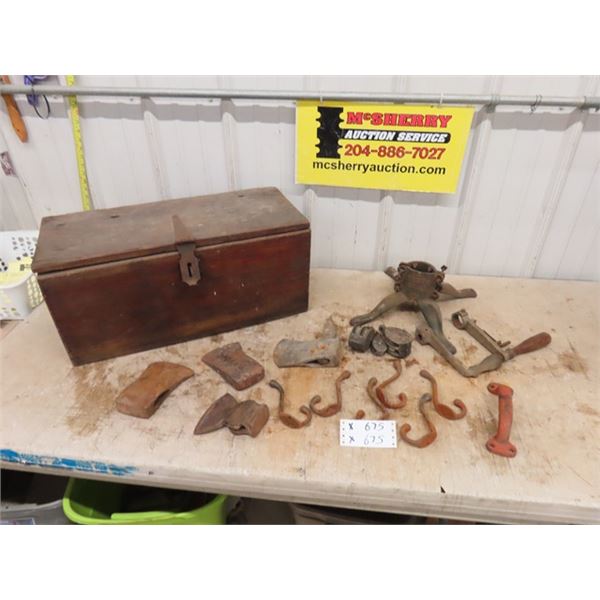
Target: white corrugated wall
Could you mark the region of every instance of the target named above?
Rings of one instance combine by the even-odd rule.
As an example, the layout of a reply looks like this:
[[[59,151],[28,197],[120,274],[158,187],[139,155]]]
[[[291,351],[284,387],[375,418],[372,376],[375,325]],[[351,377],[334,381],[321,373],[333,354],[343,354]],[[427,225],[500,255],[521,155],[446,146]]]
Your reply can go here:
[[[222,101],[122,98],[80,98],[82,128],[93,206],[100,208],[261,186],[276,186],[312,221],[312,266],[377,270],[404,260],[423,259],[457,273],[508,276],[600,280],[599,251],[600,211],[600,112],[571,109],[501,107],[476,111],[457,194],[450,195],[295,185],[295,112],[293,102]],[[52,117],[41,121],[22,97],[16,97],[29,132],[29,142],[23,145],[15,136],[3,104],[0,113],[0,151],[9,151],[17,176],[0,175],[3,229],[36,228],[43,216],[80,210],[81,205],[71,129],[64,99],[51,97]],[[77,84],[265,90],[270,89],[371,92],[560,95],[600,95],[599,76],[512,77],[487,76],[293,77],[119,77],[81,76]]]

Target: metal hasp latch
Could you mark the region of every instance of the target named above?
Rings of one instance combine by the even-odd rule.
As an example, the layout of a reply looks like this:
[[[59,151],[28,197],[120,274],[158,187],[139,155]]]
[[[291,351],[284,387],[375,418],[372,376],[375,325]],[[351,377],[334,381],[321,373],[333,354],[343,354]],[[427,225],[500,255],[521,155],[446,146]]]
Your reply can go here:
[[[178,216],[174,215],[172,218],[175,241],[175,246],[180,256],[179,262],[181,277],[182,281],[189,286],[195,285],[201,280],[201,276],[198,259],[195,255],[196,244],[190,232]]]

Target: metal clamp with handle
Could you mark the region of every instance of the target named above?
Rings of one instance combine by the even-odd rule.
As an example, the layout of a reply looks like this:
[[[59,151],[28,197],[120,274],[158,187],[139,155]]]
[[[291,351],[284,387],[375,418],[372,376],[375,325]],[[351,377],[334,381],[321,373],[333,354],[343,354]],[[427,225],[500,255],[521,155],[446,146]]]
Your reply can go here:
[[[510,342],[498,342],[489,334],[477,325],[475,320],[470,318],[467,312],[463,309],[452,314],[452,322],[456,328],[464,330],[489,351],[490,355],[477,364],[469,367],[465,366],[459,359],[450,352],[436,333],[426,325],[422,325],[417,328],[415,336],[418,342],[424,345],[430,345],[440,354],[462,375],[466,377],[477,377],[483,373],[497,369],[505,362],[519,355],[536,351],[549,345],[552,339],[549,333],[542,332],[528,338],[516,346],[511,348]]]

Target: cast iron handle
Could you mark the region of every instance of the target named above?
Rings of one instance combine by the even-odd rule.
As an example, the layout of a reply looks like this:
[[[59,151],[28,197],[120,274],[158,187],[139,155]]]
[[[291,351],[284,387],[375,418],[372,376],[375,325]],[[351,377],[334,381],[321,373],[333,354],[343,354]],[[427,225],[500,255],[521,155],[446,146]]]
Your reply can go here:
[[[487,449],[492,453],[509,458],[513,458],[517,453],[517,448],[509,441],[513,418],[513,389],[506,385],[492,382],[486,387],[491,394],[498,396],[498,427],[497,432],[494,436],[490,437],[486,444]]]

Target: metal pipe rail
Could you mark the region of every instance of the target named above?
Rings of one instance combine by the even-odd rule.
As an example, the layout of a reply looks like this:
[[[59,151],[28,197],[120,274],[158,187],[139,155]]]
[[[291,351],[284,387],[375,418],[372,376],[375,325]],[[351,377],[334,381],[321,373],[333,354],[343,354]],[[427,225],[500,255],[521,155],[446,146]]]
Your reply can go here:
[[[116,97],[120,96],[150,98],[196,98],[232,100],[236,99],[253,100],[281,100],[290,101],[301,100],[366,101],[370,102],[415,103],[446,105],[480,105],[493,107],[502,105],[539,107],[543,106],[568,107],[600,110],[600,97],[581,96],[577,97],[541,96],[476,95],[432,94],[415,94],[348,92],[271,91],[222,90],[130,87],[113,87],[0,84],[0,94],[20,94],[70,96],[105,96]]]

